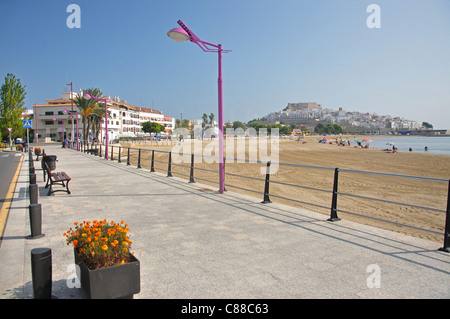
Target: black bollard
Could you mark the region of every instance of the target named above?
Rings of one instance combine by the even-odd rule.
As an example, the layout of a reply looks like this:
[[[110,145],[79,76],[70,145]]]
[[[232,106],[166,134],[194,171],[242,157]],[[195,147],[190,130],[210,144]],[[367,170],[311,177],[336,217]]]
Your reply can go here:
[[[36,184],[31,184],[30,183],[29,188],[30,204],[37,204],[38,202],[38,185]]]
[[[30,239],[36,239],[44,237],[45,235],[41,233],[42,227],[42,219],[41,204],[30,204],[29,207],[29,216],[31,232],[31,235],[30,235],[25,238]]]
[[[36,184],[36,174],[34,173],[30,174],[29,173],[30,180],[29,184]]]
[[[29,165],[30,169],[32,167],[34,167],[34,165],[33,156],[30,151],[29,156]]]
[[[35,174],[35,168],[33,167],[29,167],[29,174]]]
[[[32,278],[33,287],[34,299],[51,299],[52,287],[52,263],[51,248],[35,248],[31,250],[31,256]]]

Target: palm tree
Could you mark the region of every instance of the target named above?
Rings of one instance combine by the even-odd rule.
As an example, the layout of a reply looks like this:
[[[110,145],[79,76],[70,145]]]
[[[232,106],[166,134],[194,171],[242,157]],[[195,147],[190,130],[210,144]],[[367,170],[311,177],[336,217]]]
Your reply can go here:
[[[105,119],[105,107],[104,103],[98,103],[93,110],[89,118],[92,125],[92,128],[94,132],[94,135],[97,139],[101,129],[101,125],[103,122],[104,117]],[[111,118],[110,113],[108,110],[108,118]]]
[[[206,113],[205,112],[202,116],[203,121],[202,125],[205,129],[207,123],[208,117]]]
[[[215,116],[214,113],[211,113],[209,116],[211,126],[215,126],[213,124]]]
[[[79,107],[82,118],[83,126],[83,139],[86,143],[90,140],[88,138],[91,122],[91,116],[95,109],[97,105],[97,101],[93,99],[87,99],[82,96],[78,96],[74,99],[71,100]],[[83,91],[83,96],[85,92],[88,93],[96,97],[100,97],[103,93],[97,88],[90,88],[92,89],[87,89]]]

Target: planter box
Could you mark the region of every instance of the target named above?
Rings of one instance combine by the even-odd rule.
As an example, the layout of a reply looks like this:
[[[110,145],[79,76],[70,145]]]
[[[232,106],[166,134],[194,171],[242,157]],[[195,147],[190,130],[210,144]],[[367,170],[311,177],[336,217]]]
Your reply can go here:
[[[140,293],[140,261],[130,253],[131,261],[128,263],[94,270],[90,270],[74,249],[75,263],[80,266],[77,269],[77,275],[80,281],[83,290],[89,299],[132,299],[134,294]]]

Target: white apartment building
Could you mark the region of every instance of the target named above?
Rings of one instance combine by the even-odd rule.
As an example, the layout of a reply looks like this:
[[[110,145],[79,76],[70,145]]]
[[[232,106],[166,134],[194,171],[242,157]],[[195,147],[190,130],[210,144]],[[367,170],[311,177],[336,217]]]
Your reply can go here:
[[[72,93],[75,98],[78,94],[82,94],[81,89],[79,93],[63,92],[61,98],[46,100],[47,104],[38,105],[34,104],[34,114],[32,123],[33,129],[39,140],[47,142],[52,141],[61,140],[63,136],[63,129],[66,136],[72,139],[76,137],[76,123],[78,118],[78,126],[79,136],[82,136],[83,128],[82,118],[78,106],[70,100]],[[164,126],[165,130],[161,135],[169,135],[175,127],[175,118],[170,116],[165,115],[160,111],[149,108],[136,107],[129,104],[124,100],[120,100],[119,97],[106,97],[109,116],[107,121],[108,141],[116,140],[122,137],[143,137],[151,135],[142,131],[141,123],[149,121],[156,122]],[[90,129],[89,138],[97,138],[102,142],[105,138],[105,122],[103,122],[98,136],[94,136],[93,128]]]

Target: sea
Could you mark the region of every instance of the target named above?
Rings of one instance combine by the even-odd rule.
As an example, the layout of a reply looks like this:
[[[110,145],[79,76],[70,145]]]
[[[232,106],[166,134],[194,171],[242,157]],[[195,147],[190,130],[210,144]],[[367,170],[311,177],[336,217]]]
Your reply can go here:
[[[379,136],[372,138],[370,142],[361,142],[364,147],[368,143],[370,148],[375,148],[383,150],[386,149],[392,150],[392,143],[396,146],[398,151],[406,151],[435,154],[450,155],[450,136],[394,136],[378,137]],[[350,140],[352,146],[357,145],[356,140],[363,140],[356,138]]]

